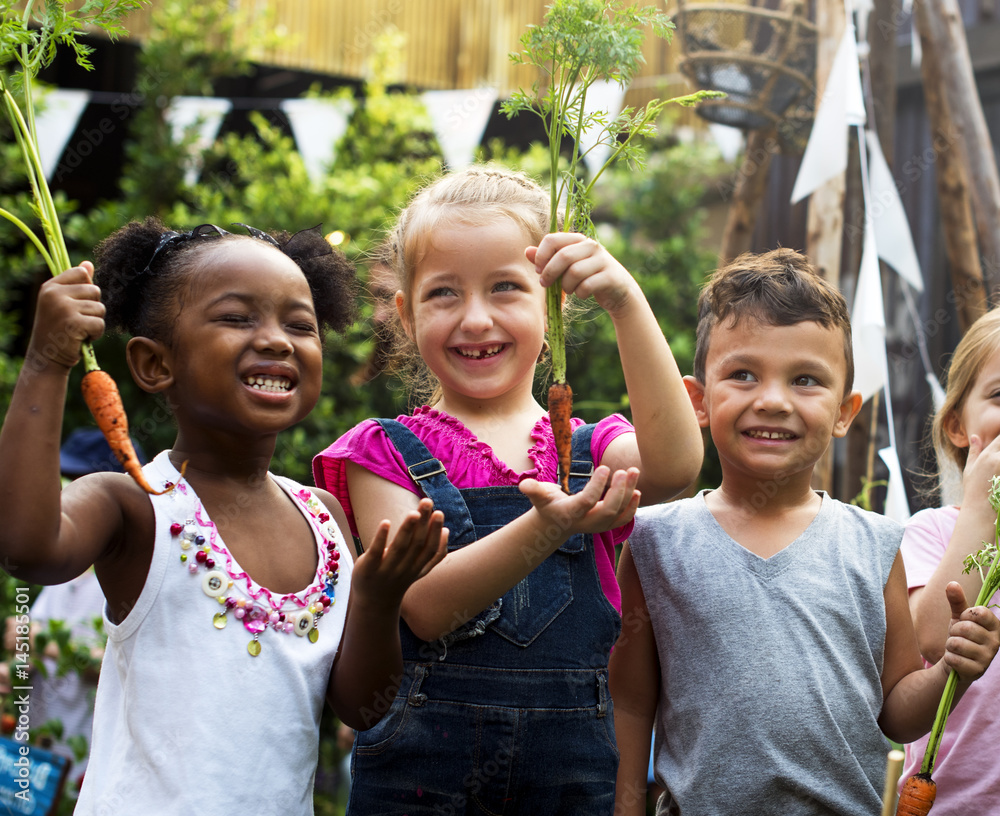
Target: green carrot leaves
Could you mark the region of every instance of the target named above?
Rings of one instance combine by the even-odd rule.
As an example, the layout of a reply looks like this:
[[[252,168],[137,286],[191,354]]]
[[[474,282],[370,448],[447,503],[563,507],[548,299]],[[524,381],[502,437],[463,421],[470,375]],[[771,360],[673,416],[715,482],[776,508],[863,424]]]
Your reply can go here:
[[[593,234],[590,193],[605,169],[620,159],[637,168],[644,164],[640,137],[653,135],[658,114],[669,104],[695,105],[701,99],[723,95],[716,92],[700,92],[668,100],[653,100],[643,108],[627,107],[615,116],[606,111],[588,111],[586,101],[588,92],[598,80],[616,82],[626,89],[644,62],[642,49],[647,29],[669,42],[674,27],[668,16],[653,7],[623,6],[609,0],[556,0],[548,7],[543,26],[529,26],[520,41],[524,51],[509,56],[515,64],[535,66],[543,76],[528,91],[520,90],[503,103],[501,110],[510,118],[525,110],[541,118],[548,139],[550,156],[550,231],[563,229]],[[550,288],[547,303],[554,382],[565,383],[565,355],[561,292],[556,284]],[[609,158],[584,181],[580,166],[586,154],[581,147],[582,135],[590,130],[598,133],[595,143],[611,148]],[[564,137],[572,140],[573,148],[567,167],[560,172],[560,152]]]
[[[46,179],[39,155],[32,84],[40,70],[52,63],[59,45],[72,49],[79,65],[90,70],[89,56],[93,49],[76,39],[96,27],[113,39],[125,33],[121,23],[126,14],[141,7],[147,0],[86,0],[76,9],[69,7],[65,0],[28,0],[20,10],[9,0],[0,0],[0,66],[14,61],[20,68],[11,78],[0,70],[0,91],[4,113],[12,126],[22,157],[33,194],[32,208],[42,227],[44,242],[16,215],[0,207],[0,214],[21,230],[39,252],[52,274],[56,275],[71,265],[53,198]],[[90,343],[85,343],[82,351],[87,371],[97,368]]]

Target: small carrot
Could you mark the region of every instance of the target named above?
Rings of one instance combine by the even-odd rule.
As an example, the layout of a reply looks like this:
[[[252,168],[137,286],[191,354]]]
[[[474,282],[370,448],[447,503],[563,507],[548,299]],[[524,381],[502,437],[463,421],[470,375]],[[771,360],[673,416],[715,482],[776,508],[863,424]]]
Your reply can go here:
[[[898,816],[925,816],[929,814],[936,796],[936,784],[927,773],[918,773],[906,780],[900,793],[896,812]]]
[[[173,485],[162,491],[157,491],[150,486],[143,473],[136,452],[129,436],[127,418],[117,385],[108,373],[99,368],[88,372],[82,377],[81,390],[85,401],[116,457],[126,472],[148,493],[158,495],[168,492],[172,489]]]
[[[548,393],[548,407],[551,425],[559,460],[559,481],[563,491],[568,494],[569,490],[568,481],[572,458],[572,428],[571,424],[572,402],[572,390],[568,383],[557,383],[550,386]]]

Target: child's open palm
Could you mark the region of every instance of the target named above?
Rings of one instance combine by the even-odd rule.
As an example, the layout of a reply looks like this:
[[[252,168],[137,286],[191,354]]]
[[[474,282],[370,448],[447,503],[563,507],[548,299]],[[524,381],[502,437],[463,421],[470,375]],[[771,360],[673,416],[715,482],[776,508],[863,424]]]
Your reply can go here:
[[[602,532],[627,524],[633,517],[639,504],[640,492],[636,489],[639,473],[637,468],[616,471],[613,475],[609,467],[601,466],[596,468],[584,490],[567,496],[558,484],[528,479],[523,480],[519,486],[522,493],[528,497],[536,511],[562,534],[568,536],[577,533],[595,533]]]
[[[387,519],[380,523],[369,546],[354,564],[352,589],[371,598],[398,605],[407,588],[426,573],[444,557],[447,549],[448,529],[443,527],[443,512],[434,510],[432,500],[423,498],[415,511],[408,513],[389,541],[390,523]]]

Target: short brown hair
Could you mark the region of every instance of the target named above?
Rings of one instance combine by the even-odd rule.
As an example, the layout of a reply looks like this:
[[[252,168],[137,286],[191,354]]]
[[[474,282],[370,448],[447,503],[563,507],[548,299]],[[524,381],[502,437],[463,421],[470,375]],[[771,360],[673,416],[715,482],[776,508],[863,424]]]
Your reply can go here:
[[[728,318],[733,326],[745,319],[753,319],[764,325],[788,326],[812,320],[827,328],[839,329],[842,333],[846,369],[845,396],[853,387],[854,367],[850,317],[846,302],[838,290],[818,274],[803,254],[790,249],[780,248],[763,254],[744,253],[712,275],[699,296],[694,375],[699,382],[705,383],[705,370],[711,330]]]

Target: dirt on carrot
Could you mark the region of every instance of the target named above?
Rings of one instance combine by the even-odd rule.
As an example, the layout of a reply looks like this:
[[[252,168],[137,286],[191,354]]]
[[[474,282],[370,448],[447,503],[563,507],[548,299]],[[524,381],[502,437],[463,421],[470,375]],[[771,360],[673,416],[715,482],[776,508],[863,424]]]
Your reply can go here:
[[[936,796],[936,783],[931,779],[929,774],[919,773],[908,778],[901,789],[896,812],[897,816],[927,816],[930,812]]]
[[[158,495],[168,492],[173,486],[161,491],[154,490],[146,480],[133,445],[129,436],[127,418],[117,386],[112,377],[105,371],[99,369],[87,372],[82,378],[81,389],[85,401],[113,452],[125,471],[148,493]]]
[[[572,427],[571,423],[572,405],[572,390],[567,383],[553,383],[548,392],[548,408],[551,426],[559,459],[559,481],[563,491],[568,494],[569,490],[568,480],[572,458]]]

